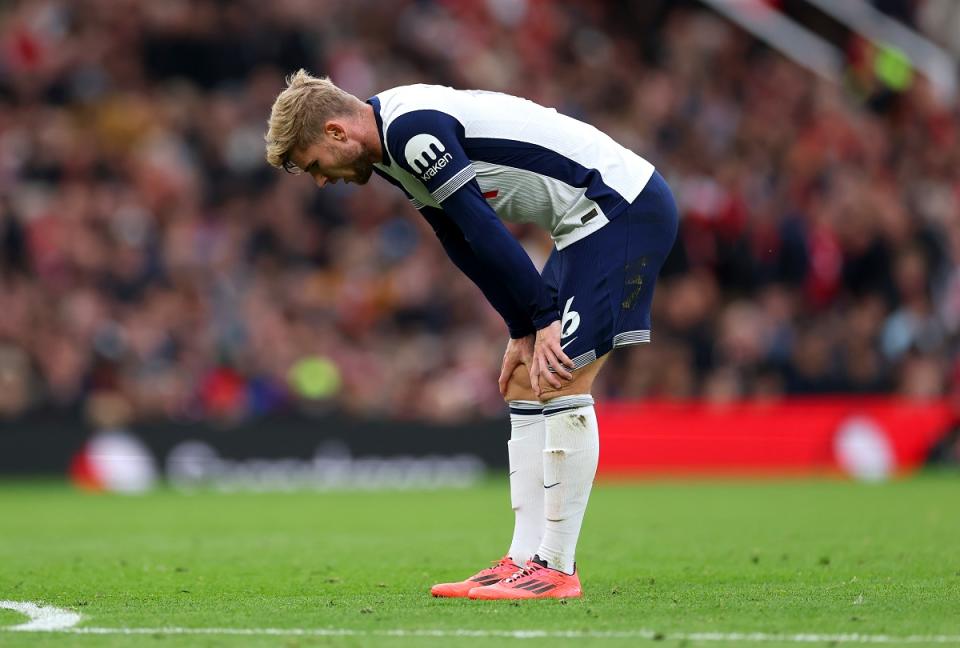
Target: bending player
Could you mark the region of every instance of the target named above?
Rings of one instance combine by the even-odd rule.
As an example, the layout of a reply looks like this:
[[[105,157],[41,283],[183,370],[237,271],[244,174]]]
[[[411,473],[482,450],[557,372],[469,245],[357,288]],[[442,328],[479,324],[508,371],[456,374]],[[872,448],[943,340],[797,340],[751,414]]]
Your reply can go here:
[[[404,86],[386,90],[364,102],[324,79],[300,71],[293,75],[272,107],[266,139],[266,160],[278,168],[310,174],[319,187],[342,180],[364,185],[374,172],[400,189],[431,225],[452,261],[475,283],[506,322],[510,336],[503,360],[499,387],[510,408],[511,437],[508,443],[511,497],[515,518],[514,536],[506,557],[464,581],[434,585],[432,594],[480,599],[562,598],[582,595],[574,553],[600,453],[591,388],[611,349],[650,341],[650,307],[655,280],[677,234],[677,210],[669,188],[651,164],[593,127],[529,101],[504,94],[427,85]],[[541,275],[501,221],[539,224],[550,233],[556,245]]]

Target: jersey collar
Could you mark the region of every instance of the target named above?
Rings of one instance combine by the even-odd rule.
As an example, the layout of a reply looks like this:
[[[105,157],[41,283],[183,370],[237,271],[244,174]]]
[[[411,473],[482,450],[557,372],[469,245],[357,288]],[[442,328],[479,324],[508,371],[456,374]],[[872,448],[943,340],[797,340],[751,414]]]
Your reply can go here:
[[[366,100],[366,103],[370,104],[373,108],[379,137],[381,145],[382,155],[382,160],[381,164],[385,166],[390,166],[390,156],[385,143],[382,117],[381,116],[381,106],[379,98],[375,95]]]

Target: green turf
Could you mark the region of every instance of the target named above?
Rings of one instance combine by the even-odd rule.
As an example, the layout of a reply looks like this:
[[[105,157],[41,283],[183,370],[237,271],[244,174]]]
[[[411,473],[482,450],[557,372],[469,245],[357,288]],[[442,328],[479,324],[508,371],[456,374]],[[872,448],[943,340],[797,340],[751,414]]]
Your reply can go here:
[[[261,494],[182,494],[165,490],[144,497],[88,496],[56,484],[0,483],[0,599],[41,602],[84,613],[84,625],[102,627],[162,627],[432,629],[654,630],[664,634],[661,642],[633,639],[544,639],[384,637],[89,636],[0,632],[0,646],[477,646],[509,644],[528,646],[735,645],[675,639],[671,633],[707,631],[960,635],[960,480],[955,476],[930,476],[880,485],[822,481],[602,484],[595,488],[577,554],[586,596],[577,601],[489,602],[432,599],[427,592],[432,582],[464,577],[505,551],[513,521],[503,480],[465,491]],[[19,623],[24,617],[0,609],[0,625]]]

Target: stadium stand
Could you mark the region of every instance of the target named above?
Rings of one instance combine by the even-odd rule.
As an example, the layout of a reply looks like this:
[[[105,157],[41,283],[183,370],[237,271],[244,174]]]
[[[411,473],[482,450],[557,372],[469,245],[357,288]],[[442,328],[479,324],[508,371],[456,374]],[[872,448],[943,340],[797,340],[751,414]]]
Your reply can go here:
[[[365,190],[337,186],[318,192],[306,178],[280,175],[263,162],[264,123],[285,75],[301,66],[325,74],[362,98],[388,87],[418,81],[521,94],[594,124],[655,163],[676,192],[682,213],[681,236],[657,289],[652,346],[614,356],[596,394],[621,401],[649,397],[722,401],[801,394],[897,393],[922,400],[947,395],[960,384],[957,344],[960,322],[960,117],[958,107],[938,101],[920,74],[893,88],[878,77],[869,52],[851,47],[843,84],[822,81],[695,2],[394,2],[386,13],[374,2],[237,1],[33,0],[0,6],[0,418],[43,406],[80,406],[107,393],[127,404],[136,419],[239,419],[290,408],[336,410],[361,417],[452,421],[504,414],[495,382],[506,332],[495,313],[451,266],[430,231],[399,193],[375,178]],[[514,229],[538,265],[549,252],[549,240],[531,228]]]

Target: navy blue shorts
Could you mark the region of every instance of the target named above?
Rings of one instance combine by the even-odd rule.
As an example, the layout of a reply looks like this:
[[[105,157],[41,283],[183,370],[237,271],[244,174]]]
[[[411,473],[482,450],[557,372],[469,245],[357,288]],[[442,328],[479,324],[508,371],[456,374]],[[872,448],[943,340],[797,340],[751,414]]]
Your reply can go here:
[[[614,348],[650,341],[650,314],[656,278],[677,237],[678,213],[671,191],[662,176],[655,172],[643,190],[626,210],[601,229],[561,250],[554,250],[541,273],[546,284],[556,297],[562,312],[561,344],[577,368],[583,367]]]

